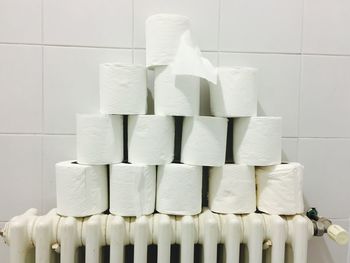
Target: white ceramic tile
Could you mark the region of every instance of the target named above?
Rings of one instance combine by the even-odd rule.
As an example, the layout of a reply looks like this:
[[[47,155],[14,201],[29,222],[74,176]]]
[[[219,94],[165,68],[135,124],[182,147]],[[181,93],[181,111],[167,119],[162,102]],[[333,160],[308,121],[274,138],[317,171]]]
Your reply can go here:
[[[145,49],[138,49],[134,50],[134,63],[137,64],[145,65],[146,61],[145,54]],[[207,52],[203,51],[205,52],[201,52],[203,56],[209,60],[214,66],[217,66],[218,62],[218,56],[217,52]]]
[[[298,98],[300,82],[300,57],[296,55],[284,55],[262,54],[232,53],[219,53],[219,66],[248,66],[258,68],[257,78],[259,106],[258,107],[258,114],[262,116],[283,116],[283,137],[297,137],[298,105]]]
[[[42,48],[37,46],[5,45],[0,45],[0,97],[0,132],[5,133],[38,133],[41,131],[42,121]]]
[[[202,52],[203,56],[207,58],[212,64],[214,66],[218,66],[218,53],[216,52]]]
[[[302,0],[296,0],[292,1],[284,0],[267,0],[263,1],[255,0],[221,0],[220,35],[219,41],[220,43],[220,50],[225,51],[276,52],[299,53],[301,49],[302,7]]]
[[[315,237],[311,239],[309,243],[308,258],[308,263],[344,263],[348,262],[347,259],[349,248],[348,246],[340,246],[338,245],[326,235],[322,237]],[[349,231],[349,219],[339,219],[337,220],[332,220],[333,223],[339,225],[348,231]]]
[[[10,262],[9,253],[9,248],[1,238],[0,239],[0,262],[6,263]],[[0,229],[1,229],[5,226],[5,222],[0,222]]]
[[[117,47],[132,47],[132,1],[128,0],[59,0],[45,0],[43,3],[43,41],[47,44],[73,45],[88,46]]]
[[[2,187],[0,193],[0,221],[6,221],[15,216],[24,212],[31,207],[41,209],[41,136],[31,135],[0,135],[0,166],[1,168],[0,179]]]
[[[44,50],[44,130],[47,133],[66,133],[70,134],[75,133],[75,119],[76,113],[99,113],[99,86],[98,82],[99,76],[99,64],[107,62],[131,63],[132,59],[132,55],[130,50],[109,49],[95,48],[79,48],[57,47],[45,47]]]
[[[334,56],[303,56],[302,73],[302,84],[300,100],[300,130],[299,135],[302,137],[350,137],[350,106],[349,102],[350,96],[350,57]]]
[[[282,138],[282,161],[285,162],[296,162],[298,158],[297,159],[298,143],[298,139],[296,138]]]
[[[55,172],[55,164],[58,162],[76,159],[76,149],[75,136],[71,135],[48,135],[43,137],[43,213],[45,213],[52,209],[56,207],[56,195]]]
[[[22,1],[24,0],[0,0],[0,42],[11,43],[41,43],[41,5],[42,1],[40,0]]]
[[[134,52],[134,62],[135,64],[146,65],[146,54],[145,49],[135,49]],[[215,52],[201,51],[202,55],[210,61],[213,65],[213,66],[217,66],[218,62],[218,56],[217,52]]]
[[[348,204],[350,197],[349,187],[350,183],[349,170],[350,172],[350,157],[349,153],[350,143],[350,139],[313,139],[299,139],[298,150],[298,161],[303,164],[305,168],[304,179],[304,191],[305,203],[307,207],[317,207],[320,213],[325,216],[331,218],[348,218],[350,214],[350,208]]]
[[[350,54],[350,35],[349,31],[350,17],[350,1],[346,0],[305,0],[304,8],[303,29],[303,52],[307,53],[330,54]]]
[[[179,0],[175,1],[169,0],[134,0],[134,46],[140,48],[145,46],[145,21],[149,16],[160,13],[164,13],[179,14],[187,16],[191,19],[191,24],[194,35],[201,49],[206,50],[217,50],[218,38],[219,8],[219,1],[205,0],[198,1],[196,0]]]

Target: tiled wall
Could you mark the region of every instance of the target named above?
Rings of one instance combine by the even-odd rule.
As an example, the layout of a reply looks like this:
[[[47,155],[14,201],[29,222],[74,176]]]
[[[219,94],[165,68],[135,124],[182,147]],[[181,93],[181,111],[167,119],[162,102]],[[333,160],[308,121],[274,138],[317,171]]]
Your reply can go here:
[[[98,112],[98,63],[115,61],[144,63],[144,21],[147,16],[160,12],[179,13],[191,17],[194,32],[205,55],[216,65],[235,65],[259,67],[259,114],[264,115],[281,115],[283,119],[283,154],[285,160],[299,161],[305,165],[305,199],[307,204],[318,207],[321,213],[349,229],[350,208],[348,204],[350,179],[350,2],[346,0],[181,0],[174,1],[163,0],[0,0],[0,185],[0,222],[4,222],[30,207],[36,207],[45,212],[55,205],[54,162],[75,158],[75,112]],[[323,238],[311,242],[309,262],[334,263],[348,262],[348,247],[340,248]],[[7,262],[7,252],[0,244],[0,262]],[[202,113],[208,111],[204,106]]]

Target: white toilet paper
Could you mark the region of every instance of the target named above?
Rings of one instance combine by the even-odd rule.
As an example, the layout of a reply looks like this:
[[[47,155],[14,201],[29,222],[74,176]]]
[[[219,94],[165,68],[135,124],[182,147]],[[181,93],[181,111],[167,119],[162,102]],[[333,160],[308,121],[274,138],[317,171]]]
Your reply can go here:
[[[115,115],[83,114],[77,114],[77,161],[81,164],[94,164],[96,165],[101,164],[120,163],[123,159],[123,123],[122,116]]]
[[[256,170],[257,192],[257,205],[259,210],[268,214],[281,215],[292,215],[302,213],[304,212],[303,193],[302,188],[303,190],[303,173],[304,167],[298,163],[291,163],[287,164],[282,164],[274,166],[264,167],[258,167]]]
[[[177,52],[180,41],[182,35],[185,31],[190,29],[190,22],[188,18],[184,16],[171,14],[158,14],[149,17],[146,21],[146,61],[147,67],[157,66],[162,65],[169,65],[173,60]]]
[[[150,67],[173,64],[173,74],[178,75],[190,75],[200,77],[212,82],[216,84],[216,70],[208,60],[202,56],[199,48],[193,40],[190,28],[190,23],[188,18],[183,16],[170,14],[159,14],[149,17],[146,21],[146,63],[147,67]]]
[[[147,81],[146,68],[143,66],[112,63],[100,64],[100,109],[102,113],[111,114],[145,114],[147,109]]]
[[[120,164],[116,164],[110,165],[110,213],[121,216],[138,216],[152,214],[155,208],[156,175],[156,167],[143,165],[122,163]]]
[[[256,69],[243,67],[237,68],[232,68],[224,67],[222,68],[218,68],[218,77],[217,85],[210,83],[210,99],[211,111],[214,116],[229,117],[234,117],[257,116],[257,89],[255,83],[255,79]]]
[[[223,118],[198,116],[196,117],[188,117],[184,118],[183,126],[182,141],[181,162],[192,165],[213,166],[222,166],[225,162],[226,143],[227,131],[227,125],[228,119]]]
[[[263,166],[279,164],[281,163],[281,134],[282,130],[281,125],[281,117],[246,117],[244,118],[240,118],[234,119],[233,136],[233,152],[234,162],[238,164],[245,164],[255,166]]]
[[[255,170],[253,166],[230,164],[226,164],[221,167],[212,167],[209,171],[209,185],[208,204],[211,211],[219,213],[229,213],[242,214],[255,212],[256,208],[255,174]]]
[[[200,77],[205,79],[212,83],[217,84],[217,72],[215,67],[211,64],[209,60],[203,57],[198,46],[194,42],[192,38],[191,34],[188,29],[181,37],[179,46],[173,62],[172,64],[173,68],[173,73],[177,75],[190,75]]]
[[[168,116],[146,115],[139,115],[137,116],[129,116],[128,121],[128,152],[129,162],[133,163],[153,165],[159,165],[172,162],[174,157],[174,142],[175,130],[173,117]]]
[[[73,161],[68,161],[64,162],[56,163],[56,184],[57,206],[57,213],[63,216],[83,217],[101,213],[108,209],[108,197],[107,166],[101,165],[86,165],[78,164]]]
[[[201,212],[201,203],[202,197],[201,198],[202,187],[202,167],[173,163],[162,166],[158,166],[157,179],[157,193],[156,210],[161,213],[176,215],[194,215]]]
[[[200,78],[193,76],[187,76],[183,75],[179,76],[175,76],[172,72],[171,66],[158,66],[154,68],[155,73],[154,90],[154,98],[155,114],[158,115],[181,116],[194,116],[199,114],[200,102]]]

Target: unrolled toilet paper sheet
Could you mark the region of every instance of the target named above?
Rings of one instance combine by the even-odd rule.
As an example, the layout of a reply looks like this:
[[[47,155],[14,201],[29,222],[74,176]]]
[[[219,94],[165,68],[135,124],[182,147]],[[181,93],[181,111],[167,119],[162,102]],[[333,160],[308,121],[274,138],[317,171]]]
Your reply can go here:
[[[173,73],[176,75],[190,75],[200,77],[207,80],[215,85],[217,82],[217,73],[216,69],[209,60],[203,57],[198,46],[194,44],[194,42],[192,39],[191,32],[188,30],[183,33],[181,37],[179,46],[176,55],[172,64],[173,68]]]
[[[155,75],[154,88],[154,99],[155,115],[181,116],[194,116],[199,115],[200,101],[200,80],[198,77],[186,75],[177,76],[172,73],[171,65],[167,66],[158,66],[154,68]]]

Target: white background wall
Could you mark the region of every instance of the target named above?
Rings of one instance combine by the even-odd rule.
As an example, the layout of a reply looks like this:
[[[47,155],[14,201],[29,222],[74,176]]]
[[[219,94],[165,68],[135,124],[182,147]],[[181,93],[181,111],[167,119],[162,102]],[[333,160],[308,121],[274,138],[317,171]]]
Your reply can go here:
[[[201,48],[215,65],[232,65],[259,67],[259,111],[261,115],[281,115],[283,119],[283,152],[285,160],[298,161],[305,165],[305,198],[307,205],[318,207],[320,212],[345,228],[349,228],[350,205],[348,205],[350,176],[350,103],[350,1],[342,0],[162,0],[0,0],[0,217],[0,221],[4,222],[31,207],[36,207],[45,212],[55,205],[54,162],[75,158],[75,112],[98,112],[98,64],[104,62],[144,62],[144,21],[147,16],[160,12],[179,13],[190,17]],[[322,238],[312,241],[309,262],[328,263],[348,262],[348,247],[340,248]],[[0,262],[8,262],[7,251],[0,244]]]

